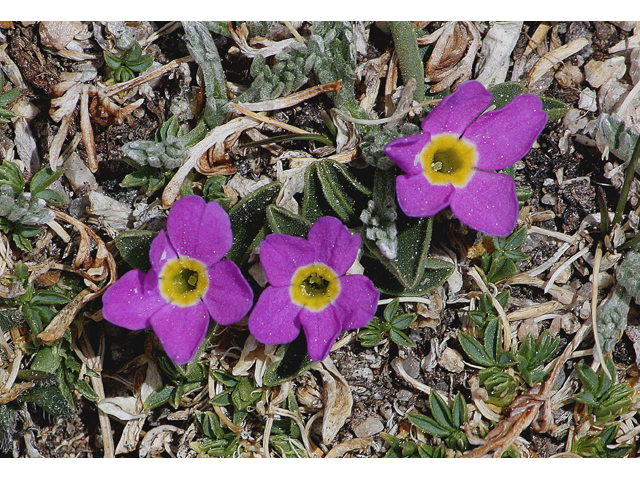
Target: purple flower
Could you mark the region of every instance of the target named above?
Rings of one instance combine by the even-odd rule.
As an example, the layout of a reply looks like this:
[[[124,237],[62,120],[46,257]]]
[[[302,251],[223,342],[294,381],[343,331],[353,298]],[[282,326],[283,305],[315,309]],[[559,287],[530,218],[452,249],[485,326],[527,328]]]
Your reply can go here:
[[[361,237],[351,235],[349,231],[336,217],[322,217],[316,221],[309,231],[307,239],[281,234],[270,234],[260,244],[260,257],[269,285],[262,293],[249,317],[249,330],[257,340],[265,344],[288,344],[299,336],[301,325],[305,333],[309,357],[314,361],[321,361],[326,357],[341,331],[363,327],[371,320],[376,310],[379,294],[370,279],[363,275],[344,275],[355,261],[361,242]]]
[[[150,253],[151,270],[146,274],[140,270],[129,271],[111,286],[104,294],[102,312],[105,319],[118,326],[134,330],[152,327],[169,357],[178,364],[184,364],[191,360],[205,337],[211,317],[220,325],[227,325],[239,321],[250,310],[253,299],[253,292],[237,266],[230,260],[221,260],[232,246],[232,233],[229,217],[220,205],[215,202],[206,203],[200,196],[188,196],[175,203],[167,219],[167,231],[161,231],[151,244]]]
[[[482,114],[492,101],[492,94],[478,81],[468,81],[461,84],[454,93],[444,98],[421,123],[423,133],[394,140],[385,146],[384,152],[407,174],[396,177],[396,188],[399,205],[405,214],[412,217],[429,217],[449,206],[456,217],[469,226],[490,236],[507,236],[515,226],[518,214],[518,204],[514,181],[507,175],[494,171],[507,168],[526,155],[546,124],[547,115],[542,109],[542,102],[537,96],[528,94],[519,95],[503,108]]]

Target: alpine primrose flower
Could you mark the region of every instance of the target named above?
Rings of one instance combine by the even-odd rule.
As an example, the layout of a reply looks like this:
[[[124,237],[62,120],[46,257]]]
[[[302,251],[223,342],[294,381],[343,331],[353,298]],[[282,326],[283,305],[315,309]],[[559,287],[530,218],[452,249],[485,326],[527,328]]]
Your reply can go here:
[[[406,215],[412,217],[426,217],[434,215],[448,206],[459,220],[478,231],[493,236],[507,236],[515,226],[518,215],[518,204],[514,180],[507,175],[495,172],[510,166],[527,154],[548,120],[539,97],[529,94],[517,95],[507,106],[482,114],[492,102],[492,94],[478,81],[468,81],[461,84],[454,93],[444,98],[427,116],[420,125],[424,133],[396,139],[387,144],[384,151],[405,173],[396,178],[396,190],[399,205]]]
[[[176,202],[169,213],[166,231],[162,230],[152,242],[149,254],[152,268],[146,274],[140,270],[131,270],[114,283],[103,295],[103,315],[106,320],[118,326],[133,330],[152,327],[168,356],[177,364],[187,363],[194,357],[207,332],[211,318],[220,325],[228,325],[240,321],[253,305],[253,292],[237,265],[230,260],[221,260],[231,248],[233,240],[229,216],[217,202],[206,203],[200,196],[188,196]]]
[[[249,317],[249,329],[256,339],[265,344],[288,344],[297,338],[302,327],[306,336],[308,356],[314,361],[320,361],[326,358],[341,331],[363,327],[373,318],[380,295],[369,278],[360,274],[344,275],[356,259],[361,240],[360,236],[352,236],[347,228],[335,217],[322,217],[310,228],[307,239],[276,233],[268,235],[260,244],[260,258],[269,285],[262,293]]]

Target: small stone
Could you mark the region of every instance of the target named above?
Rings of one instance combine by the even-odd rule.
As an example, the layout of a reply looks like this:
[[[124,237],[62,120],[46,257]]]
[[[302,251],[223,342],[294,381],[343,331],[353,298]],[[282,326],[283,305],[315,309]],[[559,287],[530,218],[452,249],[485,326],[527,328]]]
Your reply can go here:
[[[623,101],[623,96],[625,96],[631,88],[630,86],[615,79],[610,79],[599,89],[599,106],[602,112],[613,112],[618,103]]]
[[[555,77],[558,82],[563,88],[567,88],[576,87],[583,83],[585,79],[583,74],[580,68],[574,65],[566,65],[561,68],[555,73]]]
[[[635,86],[640,80],[640,48],[635,48],[631,50],[630,58],[630,62],[629,73],[632,81]]]
[[[404,370],[410,377],[414,378],[418,378],[420,371],[420,361],[416,357],[410,356],[402,361],[402,366]]]
[[[532,319],[525,319],[520,325],[517,333],[518,339],[521,343],[524,342],[528,335],[532,335],[534,340],[538,338],[539,334],[539,325]]]
[[[355,435],[360,438],[370,437],[384,430],[384,426],[378,417],[369,417],[362,422],[352,427],[352,429]]]
[[[458,351],[448,347],[446,347],[442,354],[438,359],[438,364],[447,371],[455,373],[461,373],[464,369],[463,357]]]
[[[599,88],[609,80],[613,79],[617,80],[623,77],[626,71],[625,59],[621,56],[617,56],[604,61],[590,60],[584,67],[586,81],[594,88]]]
[[[585,88],[580,94],[578,105],[579,109],[591,112],[596,112],[598,107],[597,106],[597,96],[595,91],[589,88]]]
[[[41,39],[41,43],[46,46],[59,50],[64,49],[83,28],[82,22],[73,21],[71,22],[59,21],[45,21],[40,22],[39,29]]]
[[[413,395],[410,391],[406,390],[403,389],[398,392],[396,396],[398,400],[398,401],[405,402],[409,401],[413,396]]]

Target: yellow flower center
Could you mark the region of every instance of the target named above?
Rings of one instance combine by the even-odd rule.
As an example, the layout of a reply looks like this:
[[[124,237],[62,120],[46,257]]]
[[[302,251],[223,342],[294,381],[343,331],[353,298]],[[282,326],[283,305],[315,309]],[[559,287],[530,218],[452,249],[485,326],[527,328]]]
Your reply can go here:
[[[339,278],[332,269],[322,263],[317,263],[298,268],[293,276],[290,291],[291,298],[294,303],[316,312],[322,310],[334,300],[340,292],[340,283]]]
[[[199,261],[188,257],[179,257],[169,260],[164,266],[160,274],[159,283],[160,292],[164,299],[174,304],[185,307],[193,305],[205,294],[209,286],[209,280],[205,265]]]
[[[432,139],[418,155],[423,167],[424,174],[432,185],[444,185],[451,184],[456,187],[465,187],[473,175],[473,168],[477,161],[477,153],[474,145],[462,139],[450,134],[441,134],[432,137]]]

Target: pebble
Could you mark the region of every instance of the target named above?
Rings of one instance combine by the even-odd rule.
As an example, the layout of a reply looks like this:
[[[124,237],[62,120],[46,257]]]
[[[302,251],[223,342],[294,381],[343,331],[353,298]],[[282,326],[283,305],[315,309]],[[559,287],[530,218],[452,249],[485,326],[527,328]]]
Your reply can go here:
[[[597,96],[595,91],[587,87],[582,91],[581,91],[578,103],[578,107],[579,109],[591,112],[596,112],[598,107],[597,104]]]
[[[438,359],[438,363],[441,367],[450,372],[459,373],[463,371],[464,369],[463,357],[458,351],[449,347],[446,347],[442,354]]]
[[[567,88],[576,87],[583,83],[585,79],[583,74],[580,68],[574,65],[566,65],[561,68],[555,73],[555,77],[558,82],[563,88]]]
[[[622,83],[615,79],[610,79],[600,88],[598,101],[601,111],[606,112],[614,111],[616,105],[620,102],[622,102],[622,97],[630,90],[630,86]]]
[[[397,394],[397,397],[398,401],[405,402],[409,401],[413,396],[413,395],[410,391],[406,390],[402,389],[404,390],[400,390]]]
[[[406,373],[413,378],[418,378],[420,371],[420,361],[416,357],[410,356],[402,361],[402,366]]]
[[[605,84],[609,80],[613,79],[617,80],[623,77],[626,71],[625,59],[621,56],[617,56],[604,61],[591,60],[585,65],[584,69],[586,81],[594,88],[598,88]]]
[[[369,417],[362,422],[352,427],[352,429],[355,435],[360,438],[370,437],[384,430],[384,426],[380,419],[372,416],[373,417]]]
[[[42,44],[58,50],[64,49],[83,28],[82,23],[77,21],[68,22],[62,21],[44,21],[39,23],[39,30]]]

